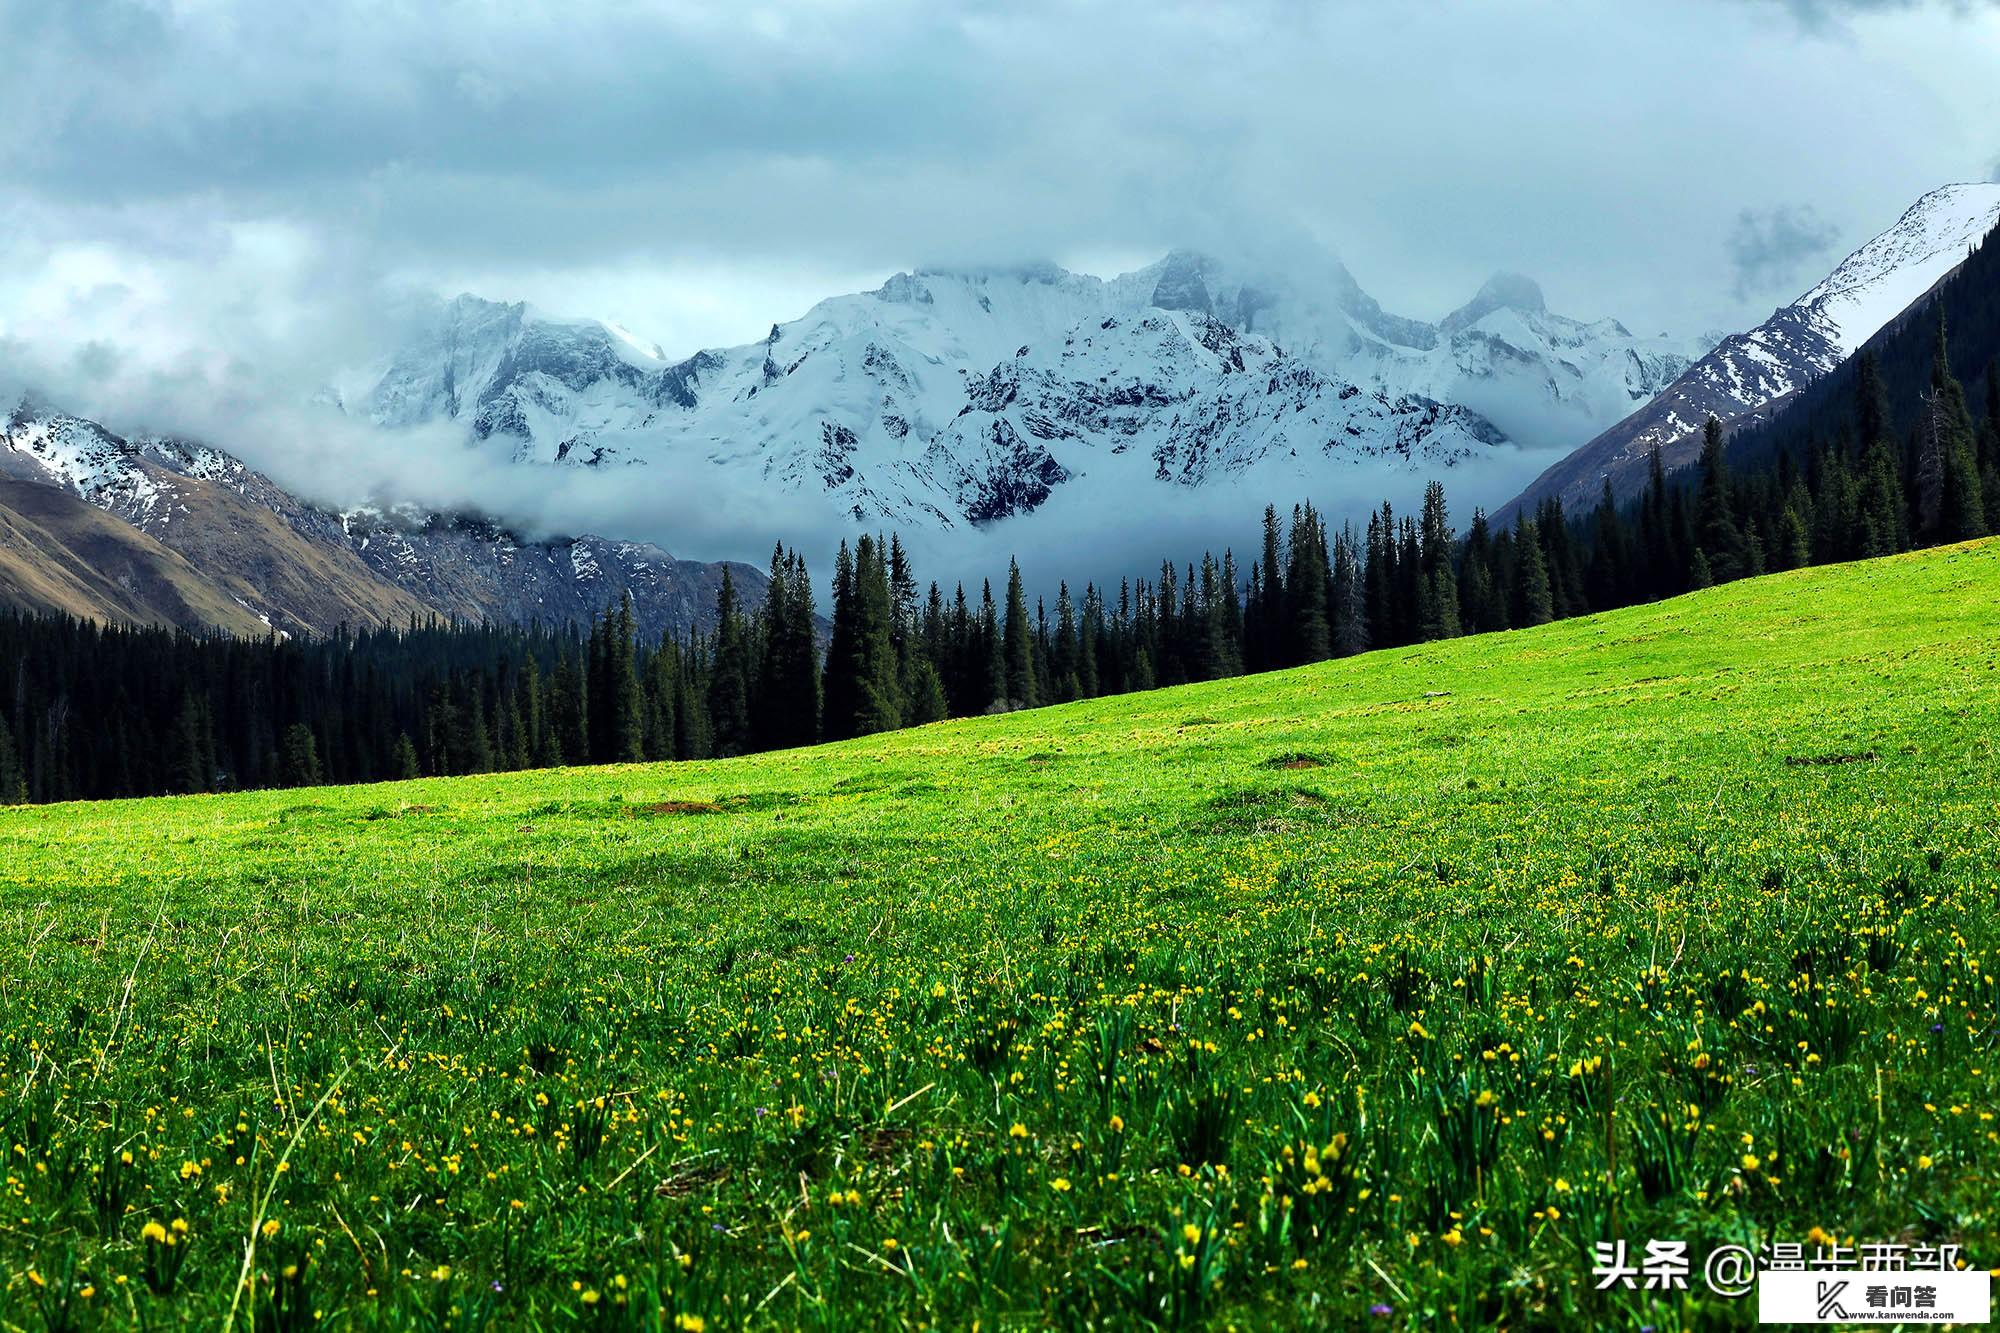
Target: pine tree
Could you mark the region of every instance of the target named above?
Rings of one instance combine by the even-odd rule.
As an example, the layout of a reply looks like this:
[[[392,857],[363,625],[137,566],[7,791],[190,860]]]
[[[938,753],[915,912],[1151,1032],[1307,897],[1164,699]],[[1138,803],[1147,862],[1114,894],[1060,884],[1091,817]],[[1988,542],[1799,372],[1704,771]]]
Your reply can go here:
[[[1624,531],[1609,475],[1604,480],[1599,502],[1593,516],[1593,537],[1586,586],[1589,604],[1592,609],[1604,609],[1621,604],[1627,581],[1626,568],[1628,561]]]
[[[606,685],[612,697],[608,734],[611,746],[610,758],[617,762],[638,762],[644,759],[643,695],[637,675],[637,627],[631,598],[628,591],[623,597],[607,640],[607,662]],[[728,567],[724,566],[724,579],[729,580]]]
[[[1807,526],[1795,505],[1787,503],[1780,521],[1780,541],[1773,560],[1774,567],[1780,569],[1801,568],[1811,563],[1811,552]]]
[[[760,741],[767,749],[808,745],[819,738],[821,684],[815,654],[812,589],[803,558],[780,549],[775,550],[763,616],[762,663],[757,677],[758,699],[753,719]]]
[[[1275,507],[1267,505],[1264,514],[1261,561],[1262,581],[1257,620],[1259,629],[1253,659],[1257,669],[1266,670],[1279,666],[1284,658],[1285,593],[1278,517]]]
[[[449,747],[453,774],[477,774],[492,771],[493,753],[482,688],[476,679],[462,677],[452,690]]]
[[[4,715],[0,715],[0,805],[18,804],[26,799],[26,782],[17,747],[11,730]]]
[[[896,729],[903,724],[903,708],[895,640],[896,605],[887,555],[882,543],[864,534],[857,544],[854,587],[856,612],[854,673],[858,689],[852,735],[864,735]]]
[[[1341,532],[1335,537],[1332,549],[1330,612],[1331,651],[1337,656],[1348,656],[1364,651],[1369,645],[1363,607],[1363,578],[1357,537],[1351,523],[1344,523]]]
[[[716,623],[707,698],[714,755],[725,757],[746,753],[752,746],[750,702],[750,673],[748,632],[737,603],[732,573],[725,563],[717,596]],[[774,561],[773,589],[782,587],[783,580]]]
[[[1394,522],[1391,506],[1385,501],[1379,512],[1371,513],[1365,533],[1365,553],[1363,561],[1364,617],[1372,645],[1379,647],[1390,646],[1398,642],[1398,616],[1396,612],[1396,556]]]
[[[1988,532],[2000,532],[2000,356],[1989,361],[1985,374],[1985,414],[1980,426],[1978,452],[1982,493],[1986,510],[1985,519]]]
[[[1984,535],[1987,529],[1978,460],[1976,434],[1962,387],[1950,369],[1943,307],[1940,303],[1930,384],[1921,430],[1926,442],[1925,458],[1936,458],[1938,489],[1935,518],[1925,526],[1939,541],[1961,541]]]
[[[1010,558],[1003,637],[1004,697],[1010,708],[1033,708],[1038,702],[1032,656],[1031,630],[1018,563]]]
[[[552,766],[560,760],[551,757],[540,667],[533,652],[524,652],[516,681],[516,709],[521,721],[525,754],[523,767]]]
[[[1699,464],[1700,475],[1696,503],[1696,529],[1699,548],[1706,555],[1713,578],[1718,582],[1730,581],[1744,574],[1742,536],[1732,511],[1729,470],[1727,466],[1721,424],[1712,414],[1705,423],[1703,444]]]
[[[674,695],[673,718],[675,729],[674,751],[677,758],[685,760],[709,758],[713,752],[706,697],[705,666],[697,643],[690,642],[682,646],[673,680]]]
[[[942,680],[934,664],[925,657],[919,656],[914,661],[911,684],[906,694],[904,726],[918,726],[942,720],[949,714]]]
[[[205,711],[190,691],[184,695],[173,726],[171,749],[172,775],[170,779],[170,790],[183,794],[209,791],[213,785],[214,767]]]
[[[1518,567],[1514,580],[1519,600],[1513,619],[1514,623],[1525,626],[1547,624],[1553,617],[1553,597],[1539,535],[1534,522],[1523,515],[1517,522],[1513,544]]]
[[[1460,587],[1461,627],[1468,632],[1490,632],[1506,628],[1506,599],[1497,574],[1498,562],[1489,520],[1483,509],[1475,509],[1463,549],[1463,574]]]
[[[1150,655],[1147,649],[1141,646],[1135,654],[1128,688],[1132,691],[1145,691],[1155,688],[1156,681]]]
[[[982,599],[975,645],[977,686],[976,694],[981,700],[975,710],[979,712],[1005,711],[1008,706],[1007,683],[1007,661],[1003,634],[999,622],[999,614],[991,591],[990,580],[983,580],[982,585]]]
[[[415,780],[422,775],[415,746],[407,732],[399,733],[393,752],[391,764],[391,774],[394,779],[402,781]]]
[[[1057,623],[1050,651],[1050,680],[1054,702],[1070,702],[1082,697],[1082,687],[1079,671],[1080,650],[1075,610],[1066,581],[1060,582],[1059,589]]]
[[[646,658],[641,671],[646,711],[646,755],[649,760],[663,762],[678,759],[679,730],[677,716],[679,704],[679,650],[677,642],[669,635]]]
[[[863,533],[850,556],[844,543],[836,563],[833,634],[825,666],[825,708],[823,729],[828,739],[840,739],[894,729],[902,724],[902,702],[893,633],[893,601],[885,552],[877,539]]]
[[[1283,658],[1286,665],[1298,665],[1321,661],[1331,655],[1331,637],[1328,624],[1328,587],[1330,575],[1324,529],[1314,508],[1309,504],[1295,508],[1288,541],[1289,561],[1283,578],[1285,632]]]
[[[1426,489],[1420,526],[1420,544],[1419,637],[1427,641],[1455,637],[1461,632],[1453,536],[1442,484],[1432,480]]]
[[[317,745],[312,729],[304,723],[295,723],[287,728],[282,739],[280,753],[279,784],[285,787],[305,787],[318,785],[322,779]]]
[[[1219,592],[1221,603],[1218,615],[1219,623],[1213,631],[1219,641],[1219,669],[1221,674],[1231,676],[1241,674],[1245,668],[1243,643],[1245,624],[1238,588],[1238,573],[1232,550],[1226,548],[1219,570]]]
[[[520,694],[517,688],[504,688],[500,693],[497,717],[499,725],[498,752],[498,766],[509,771],[525,770],[531,766],[533,755],[532,742],[521,705]],[[503,661],[497,674],[503,678],[506,673],[506,665]]]
[[[856,670],[858,649],[856,643],[858,613],[854,592],[855,571],[852,553],[844,539],[837,550],[832,587],[832,627],[823,672],[823,732],[828,741],[852,737],[859,685]]]

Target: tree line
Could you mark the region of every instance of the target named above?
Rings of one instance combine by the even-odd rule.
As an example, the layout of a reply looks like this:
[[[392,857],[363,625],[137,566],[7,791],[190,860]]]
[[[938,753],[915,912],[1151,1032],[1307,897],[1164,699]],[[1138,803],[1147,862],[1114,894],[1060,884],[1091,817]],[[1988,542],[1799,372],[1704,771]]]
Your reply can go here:
[[[1816,413],[1829,429],[1748,468],[1731,467],[1720,425],[1708,422],[1700,462],[1685,475],[1667,476],[1655,450],[1642,494],[1620,505],[1608,486],[1593,511],[1572,516],[1554,499],[1503,527],[1476,511],[1463,536],[1454,531],[1443,486],[1432,482],[1416,515],[1398,515],[1390,504],[1335,530],[1312,504],[1267,511],[1247,570],[1230,549],[1109,587],[1059,585],[1053,602],[1029,598],[1013,561],[999,589],[921,585],[899,537],[862,535],[836,552],[826,621],[803,555],[779,546],[761,602],[746,606],[726,573],[709,631],[642,640],[628,599],[583,627],[508,627],[431,621],[316,640],[245,640],[0,613],[0,803],[378,781],[576,764],[705,758],[839,740],[930,722],[1294,666],[1379,648],[1525,626],[1654,599],[1772,570],[1878,555],[2000,531],[2000,365],[1987,368],[1979,416],[1952,370],[1943,322],[1938,322],[1928,378],[1896,405],[1871,352],[1859,356],[1845,411]]]

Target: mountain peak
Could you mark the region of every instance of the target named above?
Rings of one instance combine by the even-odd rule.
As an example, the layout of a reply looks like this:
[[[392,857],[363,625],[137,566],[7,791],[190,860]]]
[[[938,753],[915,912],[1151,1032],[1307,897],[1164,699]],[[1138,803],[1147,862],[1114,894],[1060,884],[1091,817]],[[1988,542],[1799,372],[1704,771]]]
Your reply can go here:
[[[1206,256],[1192,250],[1174,249],[1157,266],[1157,276],[1150,304],[1161,309],[1212,313],[1212,299],[1205,276],[1212,263]]]
[[[1851,354],[1877,330],[1957,265],[2000,221],[2000,183],[1965,183],[1945,185],[1923,195],[1892,225],[1845,258],[1827,277],[1779,314],[1792,313],[1815,328],[1843,356]]]
[[[1439,325],[1449,334],[1476,323],[1494,310],[1509,309],[1526,314],[1540,314],[1546,311],[1545,299],[1539,284],[1529,277],[1516,273],[1500,271],[1488,278],[1471,301],[1446,317]]]

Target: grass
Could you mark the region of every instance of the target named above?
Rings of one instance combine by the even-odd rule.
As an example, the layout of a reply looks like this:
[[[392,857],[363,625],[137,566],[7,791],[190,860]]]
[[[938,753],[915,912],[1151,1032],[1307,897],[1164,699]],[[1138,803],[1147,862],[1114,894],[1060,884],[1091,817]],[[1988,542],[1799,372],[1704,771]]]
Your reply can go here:
[[[693,1328],[951,1326],[1745,1327],[1755,1308],[1701,1292],[1699,1258],[1714,1243],[1890,1238],[1960,1244],[1975,1263],[2000,1263],[1995,1174],[2000,543],[1780,576],[1540,629],[744,760],[0,812],[0,1321],[9,1327]],[[1595,1293],[1589,1249],[1609,1236],[1689,1240],[1696,1291]]]

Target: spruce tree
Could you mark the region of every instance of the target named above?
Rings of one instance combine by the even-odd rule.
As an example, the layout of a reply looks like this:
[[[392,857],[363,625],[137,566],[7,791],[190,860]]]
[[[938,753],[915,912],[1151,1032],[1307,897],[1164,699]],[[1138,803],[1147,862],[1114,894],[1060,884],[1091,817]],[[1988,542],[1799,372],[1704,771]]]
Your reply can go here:
[[[1280,665],[1284,656],[1285,592],[1279,526],[1276,507],[1267,505],[1264,514],[1261,560],[1262,582],[1257,620],[1259,632],[1253,656],[1256,669],[1267,670]]]
[[[1626,567],[1628,559],[1624,533],[1609,475],[1604,480],[1599,502],[1593,516],[1593,537],[1586,587],[1590,609],[1604,609],[1620,604],[1627,580]]]
[[[844,539],[837,550],[832,587],[832,626],[823,672],[823,699],[822,730],[827,740],[845,739],[854,735],[853,726],[860,691],[857,675],[858,649],[856,643],[858,612],[855,597],[855,569],[853,555]]]
[[[305,787],[318,785],[321,780],[321,769],[316,741],[311,727],[303,723],[295,723],[287,728],[281,741],[280,752],[279,783],[284,787]]]
[[[453,690],[449,747],[453,774],[477,774],[491,771],[493,767],[491,732],[487,722],[484,692],[476,677],[467,676],[460,679]]]
[[[728,757],[748,752],[754,744],[751,729],[748,631],[738,606],[732,574],[725,563],[717,596],[715,632],[707,699],[714,755]],[[783,581],[774,562],[773,588],[782,587]]]
[[[19,803],[26,798],[26,784],[18,750],[11,730],[4,715],[0,715],[0,805],[10,805]]]
[[[173,723],[171,749],[172,774],[170,781],[172,791],[181,794],[205,792],[212,788],[214,775],[211,743],[208,733],[205,711],[191,691],[183,694],[180,708]]]
[[[857,693],[852,735],[865,735],[896,729],[902,725],[903,711],[900,676],[895,645],[896,595],[891,582],[888,553],[881,542],[864,534],[857,543],[854,578],[855,630],[852,645]]]
[[[404,781],[415,780],[422,775],[415,746],[407,732],[403,732],[398,735],[392,754],[391,775],[395,780]]]
[[[925,657],[918,656],[914,661],[910,686],[905,697],[904,726],[918,726],[942,720],[949,714],[942,680],[934,664]]]
[[[1038,704],[1032,655],[1031,629],[1026,608],[1022,580],[1017,562],[1010,558],[1003,637],[1004,697],[1010,708],[1032,708]]]
[[[607,639],[606,685],[612,696],[609,726],[610,758],[617,762],[638,762],[644,759],[643,695],[637,673],[637,628],[631,596],[628,591],[623,596]],[[729,580],[728,566],[724,565],[724,580]]]
[[[1742,536],[1732,511],[1729,470],[1727,466],[1721,423],[1712,413],[1705,423],[1703,445],[1700,457],[1695,519],[1698,545],[1707,558],[1712,576],[1716,582],[1730,581],[1744,574]]]
[[[1926,441],[1926,458],[1935,457],[1940,476],[1935,522],[1929,525],[1936,539],[1950,543],[1984,535],[1987,529],[1978,460],[1976,434],[1962,387],[1950,369],[1943,307],[1940,303],[1930,385],[1921,430]]]
[[[1333,544],[1331,577],[1333,587],[1330,604],[1332,652],[1338,656],[1349,656],[1364,651],[1368,645],[1368,630],[1365,620],[1363,578],[1359,540],[1351,523],[1344,523]]]
[[[1244,641],[1245,624],[1238,588],[1238,573],[1232,550],[1226,548],[1219,570],[1219,594],[1221,602],[1218,615],[1219,623],[1212,631],[1219,641],[1219,670],[1221,675],[1232,676],[1240,674],[1245,670]]]
[[[591,757],[587,721],[589,712],[585,673],[574,655],[564,652],[550,677],[544,711],[549,721],[551,759],[554,765],[571,765],[587,763]]]
[[[646,705],[646,757],[653,761],[670,761],[679,758],[677,714],[679,699],[678,675],[679,655],[677,642],[669,635],[646,657],[641,673]]]
[[[812,590],[803,559],[780,548],[774,551],[763,616],[762,661],[757,676],[758,697],[753,712],[753,726],[764,748],[786,748],[807,745],[818,739],[821,684],[815,654]]]
[[[1070,702],[1082,697],[1082,688],[1079,671],[1080,650],[1075,609],[1066,581],[1059,584],[1057,623],[1050,653],[1050,679],[1054,702]]]
[[[540,668],[534,653],[528,650],[523,655],[516,681],[516,708],[521,724],[525,754],[524,767],[549,766],[558,761],[549,758],[549,740],[544,707],[544,691]]]
[[[1515,623],[1525,626],[1547,624],[1553,617],[1553,597],[1540,538],[1535,523],[1524,515],[1517,522],[1513,542],[1518,568],[1514,581],[1519,601],[1514,618]]]
[[[2000,356],[1989,361],[1985,374],[1985,414],[1980,426],[1978,452],[1982,494],[1985,504],[1985,519],[1988,532],[2000,532]]]
[[[1455,550],[1443,488],[1440,482],[1431,481],[1426,489],[1420,526],[1420,572],[1421,576],[1419,637],[1428,640],[1456,637],[1461,631],[1458,587],[1454,568]]]
[[[1315,509],[1308,504],[1295,508],[1288,541],[1289,562],[1283,579],[1285,639],[1283,658],[1286,665],[1299,665],[1325,660],[1331,653],[1331,637],[1327,620],[1328,560],[1324,530]]]
[[[977,712],[1005,711],[1008,705],[1007,686],[1007,662],[1004,639],[989,580],[983,580],[981,603],[975,646],[976,656]]]

